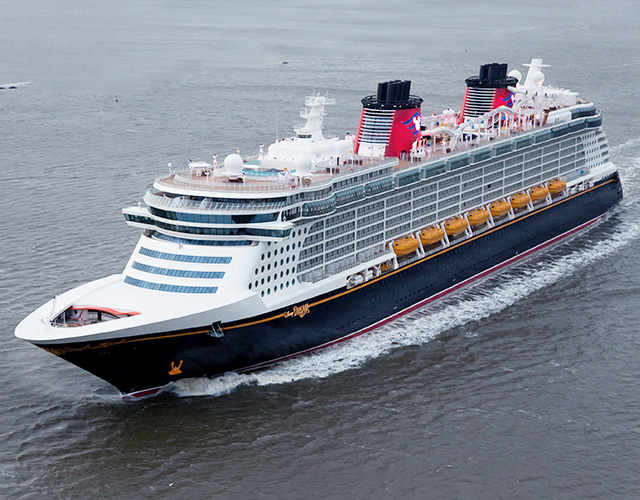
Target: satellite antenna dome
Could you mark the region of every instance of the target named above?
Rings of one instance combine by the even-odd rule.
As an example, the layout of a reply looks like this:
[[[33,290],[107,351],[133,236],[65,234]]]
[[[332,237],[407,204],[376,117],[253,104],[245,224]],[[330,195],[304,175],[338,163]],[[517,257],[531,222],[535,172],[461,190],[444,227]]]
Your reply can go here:
[[[309,174],[312,166],[312,159],[309,155],[304,153],[299,153],[301,154],[296,155],[294,159],[294,164],[297,175]]]
[[[516,69],[514,69],[509,72],[508,76],[514,78],[518,81],[518,84],[521,81],[522,77],[522,75],[520,71]]]
[[[229,175],[240,175],[242,172],[244,163],[241,157],[237,154],[229,154],[224,161],[224,165],[226,170]]]
[[[531,78],[532,78],[533,83],[537,86],[541,86],[545,79],[545,75],[540,71],[537,71],[533,73]]]

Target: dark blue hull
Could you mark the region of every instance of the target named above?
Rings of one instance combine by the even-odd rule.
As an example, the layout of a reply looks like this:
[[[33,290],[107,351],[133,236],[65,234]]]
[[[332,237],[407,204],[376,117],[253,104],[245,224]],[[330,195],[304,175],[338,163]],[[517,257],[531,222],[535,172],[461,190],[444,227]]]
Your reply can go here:
[[[222,324],[216,336],[209,326],[187,331],[163,332],[142,338],[125,338],[102,342],[39,346],[111,383],[125,394],[149,390],[181,378],[210,376],[230,371],[245,371],[253,369],[359,335],[412,310],[458,287],[588,226],[612,208],[623,197],[619,177],[615,174],[594,187],[500,225],[429,256],[349,290],[344,288],[260,317],[247,318],[241,322]]]

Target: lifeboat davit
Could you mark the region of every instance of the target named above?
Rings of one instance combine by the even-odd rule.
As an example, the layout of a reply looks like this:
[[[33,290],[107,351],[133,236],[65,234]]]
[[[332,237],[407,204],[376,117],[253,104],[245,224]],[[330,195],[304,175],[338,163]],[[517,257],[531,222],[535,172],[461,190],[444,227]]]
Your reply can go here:
[[[489,211],[481,208],[477,208],[472,210],[468,213],[468,218],[469,224],[473,227],[483,224],[488,221],[490,216]]]
[[[401,256],[414,252],[418,249],[419,243],[417,239],[413,237],[409,236],[405,236],[393,241],[393,249],[396,255]]]
[[[462,232],[468,227],[468,221],[461,217],[457,217],[450,219],[445,222],[445,229],[448,236],[453,236]]]
[[[490,204],[490,210],[491,214],[494,218],[503,216],[509,212],[511,208],[511,206],[508,202],[504,201],[496,201]]]
[[[429,227],[420,231],[420,238],[422,245],[431,245],[440,242],[443,238],[445,233],[443,229],[434,225],[433,227]]]
[[[519,209],[528,205],[530,201],[530,197],[526,193],[522,192],[521,193],[517,193],[511,196],[510,199],[511,206],[515,209]]]
[[[549,194],[549,190],[544,186],[540,185],[541,186],[536,186],[530,189],[530,196],[532,201],[535,202],[545,199],[548,195]]]
[[[548,187],[549,191],[552,195],[555,195],[560,193],[566,189],[566,182],[560,179],[554,179],[548,183]]]

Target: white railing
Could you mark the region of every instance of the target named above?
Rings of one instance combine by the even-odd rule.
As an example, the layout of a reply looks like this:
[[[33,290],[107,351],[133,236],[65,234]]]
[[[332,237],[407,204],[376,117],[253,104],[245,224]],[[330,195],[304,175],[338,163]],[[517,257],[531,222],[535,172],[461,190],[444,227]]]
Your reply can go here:
[[[248,210],[253,213],[266,211],[279,210],[288,204],[284,202],[264,203],[232,203],[218,202],[210,200],[189,200],[179,197],[172,198],[157,194],[148,189],[143,198],[144,202],[149,206],[160,207],[165,207],[177,209],[203,210],[206,211],[228,211],[247,212]]]
[[[274,181],[233,182],[199,172],[195,172],[183,169],[179,172],[166,176],[158,177],[155,182],[159,185],[170,187],[187,187],[194,190],[212,192],[218,191],[250,194],[257,193],[282,193],[296,191],[310,191],[331,185],[337,179],[356,173],[370,169],[375,166],[385,166],[385,164],[394,164],[398,161],[394,158],[370,158],[362,157],[337,167],[333,167],[331,173],[314,174],[322,176],[322,179],[315,180],[312,176],[302,181],[295,177],[287,178],[288,182]]]

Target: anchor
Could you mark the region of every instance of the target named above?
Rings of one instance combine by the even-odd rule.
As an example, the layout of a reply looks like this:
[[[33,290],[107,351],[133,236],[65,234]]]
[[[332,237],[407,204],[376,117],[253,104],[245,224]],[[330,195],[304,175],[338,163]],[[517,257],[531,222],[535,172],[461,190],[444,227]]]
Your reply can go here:
[[[225,336],[223,330],[220,326],[219,322],[215,322],[211,324],[210,328],[207,333],[208,336],[215,338],[221,338]]]

